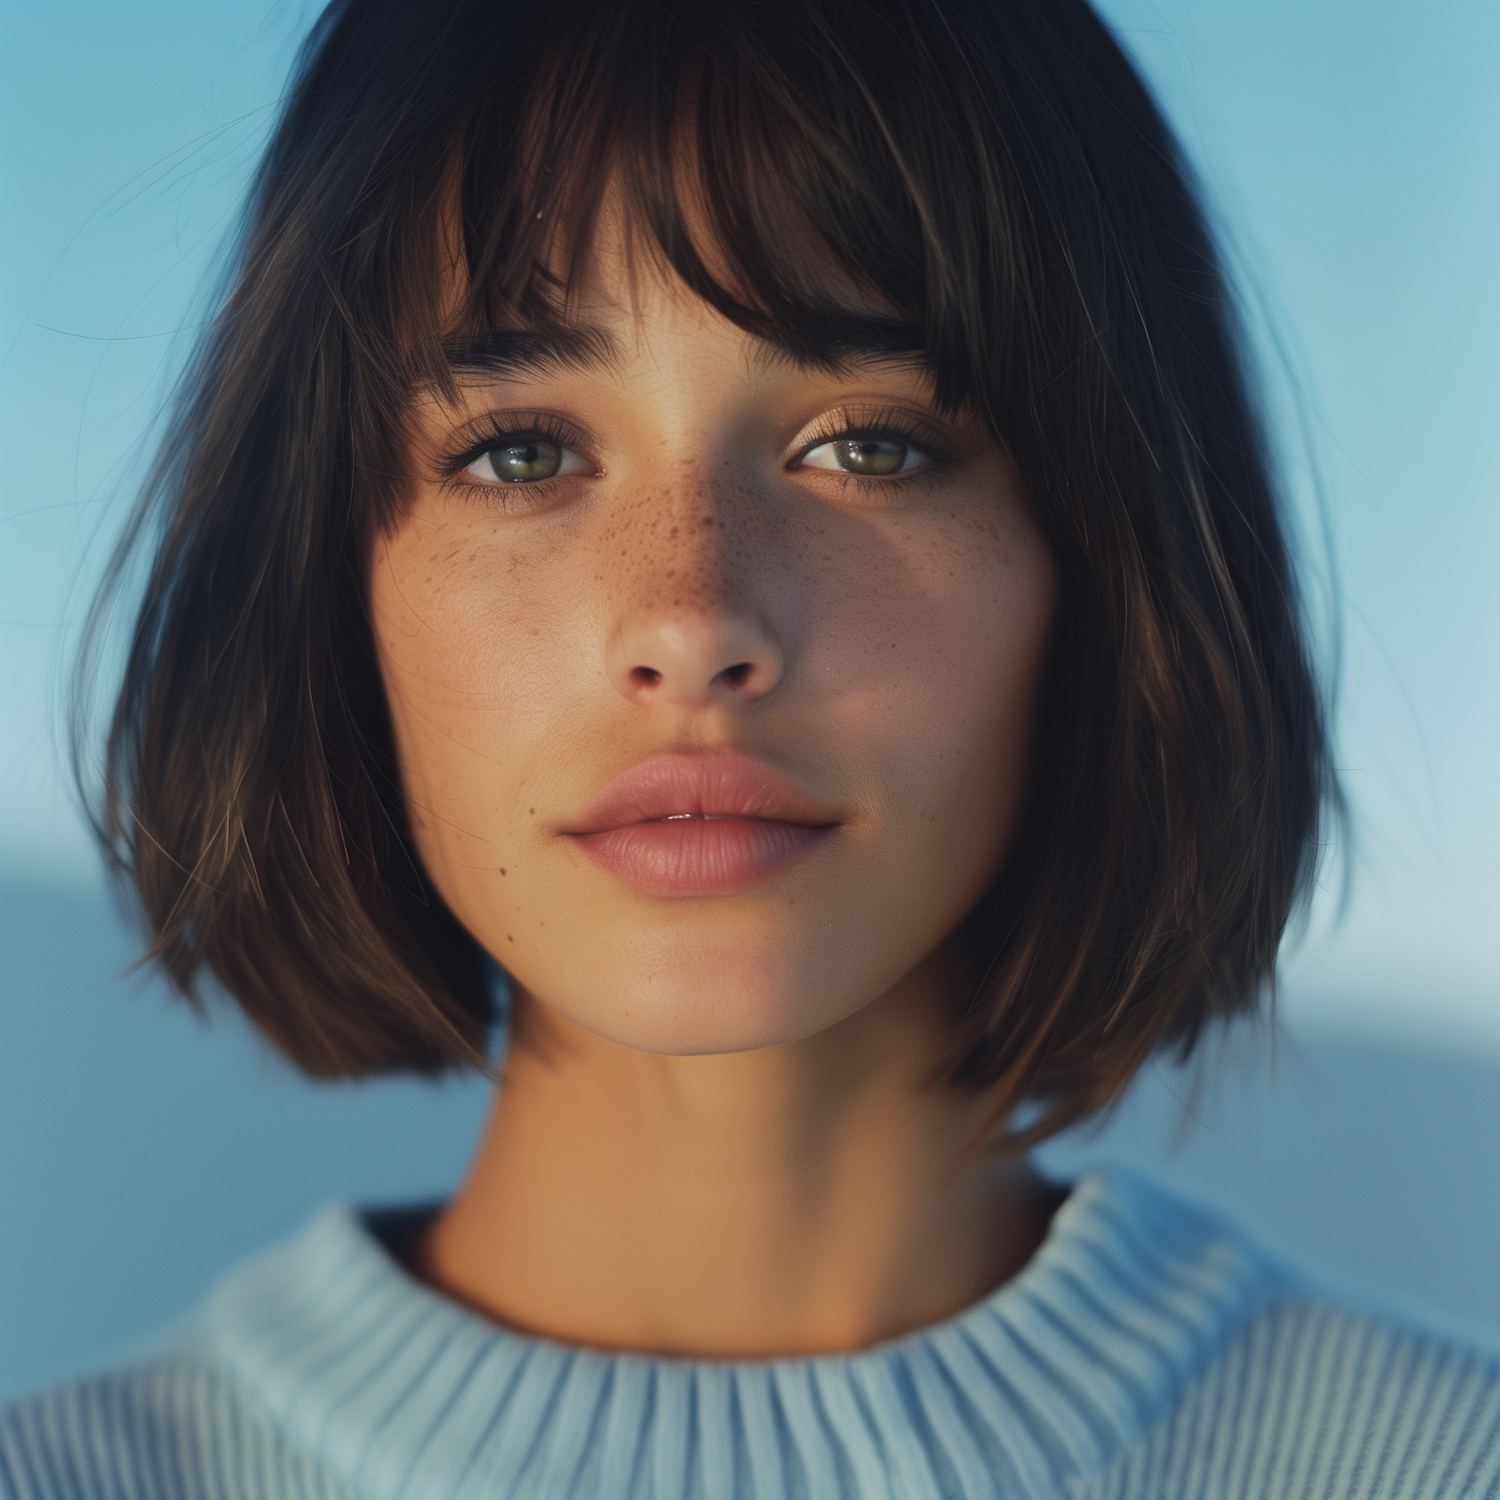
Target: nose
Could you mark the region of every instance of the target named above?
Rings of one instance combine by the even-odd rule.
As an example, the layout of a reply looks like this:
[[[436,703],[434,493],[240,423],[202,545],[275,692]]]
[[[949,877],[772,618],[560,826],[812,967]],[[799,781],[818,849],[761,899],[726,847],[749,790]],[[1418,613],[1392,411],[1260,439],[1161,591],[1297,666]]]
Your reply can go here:
[[[609,676],[615,687],[626,698],[643,706],[657,704],[702,708],[716,702],[753,701],[771,692],[783,675],[783,657],[769,631],[751,619],[714,611],[678,611],[663,614],[647,611],[623,622],[610,649]]]

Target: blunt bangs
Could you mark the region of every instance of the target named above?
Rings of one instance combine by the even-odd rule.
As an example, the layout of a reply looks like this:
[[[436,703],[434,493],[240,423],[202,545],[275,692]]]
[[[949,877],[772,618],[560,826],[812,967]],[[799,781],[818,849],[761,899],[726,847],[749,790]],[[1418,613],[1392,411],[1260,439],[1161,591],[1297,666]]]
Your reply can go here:
[[[873,344],[928,367],[941,405],[977,414],[1012,452],[1059,566],[1060,598],[1030,798],[1016,846],[998,886],[964,924],[970,1000],[955,1024],[950,1083],[990,1092],[997,1127],[1032,1103],[1031,1140],[1109,1105],[1156,1048],[1190,1049],[1210,1024],[1257,1008],[1271,981],[1282,929],[1309,885],[1330,778],[1321,708],[1267,453],[1247,383],[1232,299],[1177,147],[1131,64],[1083,0],[440,0],[334,0],[309,38],[249,204],[225,291],[192,367],[127,548],[150,547],[152,564],[92,806],[115,871],[140,904],[156,956],[185,993],[209,969],[294,1063],[324,1077],[480,1063],[491,1015],[482,954],[430,888],[410,840],[368,618],[363,567],[371,535],[401,507],[405,415],[419,387],[452,388],[452,348],[498,330],[568,330],[577,275],[604,214],[620,209],[637,245],[728,319],[800,361],[831,366]]]
[[[1129,66],[1087,8],[973,4],[752,4],[647,1],[610,6],[576,3],[540,9],[438,7],[426,28],[423,74],[455,81],[446,103],[424,98],[409,118],[427,127],[409,142],[389,123],[391,169],[407,191],[408,235],[388,265],[382,334],[436,383],[445,379],[441,340],[508,327],[566,331],[573,280],[608,197],[622,209],[632,240],[731,322],[805,362],[830,365],[877,342],[928,365],[942,406],[975,411],[1002,436],[1025,424],[1034,393],[1066,375],[1131,295],[1130,244],[1112,244],[1110,165],[1088,149],[1124,104],[1138,133],[1136,176],[1161,175],[1174,216],[1197,217],[1169,136]],[[325,15],[326,47],[352,71],[362,65],[353,31],[371,29],[378,5],[340,2]],[[1183,281],[1218,272],[1202,233],[1176,249]],[[463,306],[445,324],[432,290],[456,270],[464,288]],[[1063,77],[1040,75],[1028,63],[1053,51],[1076,54]],[[368,203],[349,231],[365,236],[393,205]],[[1078,62],[1100,74],[1083,94],[1072,93]],[[444,245],[451,263],[435,268],[426,254]],[[380,111],[406,117],[408,99]]]

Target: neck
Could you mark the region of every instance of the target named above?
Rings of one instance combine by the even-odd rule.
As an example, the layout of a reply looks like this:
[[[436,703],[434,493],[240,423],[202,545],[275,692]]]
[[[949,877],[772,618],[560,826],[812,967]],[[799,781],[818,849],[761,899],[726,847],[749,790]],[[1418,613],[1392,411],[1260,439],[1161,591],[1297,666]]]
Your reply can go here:
[[[441,1290],[510,1326],[574,1343],[704,1357],[761,1357],[857,1349],[951,1316],[982,1297],[1023,1265],[1042,1238],[1052,1200],[1024,1162],[984,1159],[956,1170],[978,1120],[978,1100],[929,1082],[942,1045],[931,1018],[946,1013],[932,982],[919,974],[835,1028],[803,1041],[748,1053],[682,1057],[638,1053],[586,1033],[519,993],[505,1075],[470,1176],[412,1254],[415,1271]]]

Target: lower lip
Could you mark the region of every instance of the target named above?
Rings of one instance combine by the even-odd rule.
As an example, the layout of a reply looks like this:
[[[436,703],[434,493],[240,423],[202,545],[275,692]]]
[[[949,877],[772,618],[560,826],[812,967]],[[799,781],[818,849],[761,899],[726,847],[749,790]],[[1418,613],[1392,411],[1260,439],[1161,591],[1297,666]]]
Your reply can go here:
[[[570,836],[595,862],[635,891],[652,896],[695,896],[732,894],[752,889],[813,852],[833,834],[833,826],[809,826],[766,819],[725,817],[651,820],[603,832]]]

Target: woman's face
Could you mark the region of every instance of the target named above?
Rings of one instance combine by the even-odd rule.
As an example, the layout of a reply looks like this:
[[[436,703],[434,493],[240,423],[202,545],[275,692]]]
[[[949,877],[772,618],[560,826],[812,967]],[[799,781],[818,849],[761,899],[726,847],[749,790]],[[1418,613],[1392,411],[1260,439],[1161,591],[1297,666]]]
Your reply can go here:
[[[424,397],[414,413],[410,504],[371,552],[373,621],[414,833],[428,872],[460,920],[530,994],[586,1030],[639,1050],[681,1054],[735,1051],[793,1041],[841,1021],[918,969],[980,899],[1002,866],[1021,811],[1056,591],[1055,569],[1008,454],[973,423],[939,414],[922,369],[874,351],[836,371],[804,368],[725,321],[675,282],[639,278],[631,295],[618,249],[595,254],[575,312],[580,336],[559,346],[500,336],[464,363],[460,404]]]

